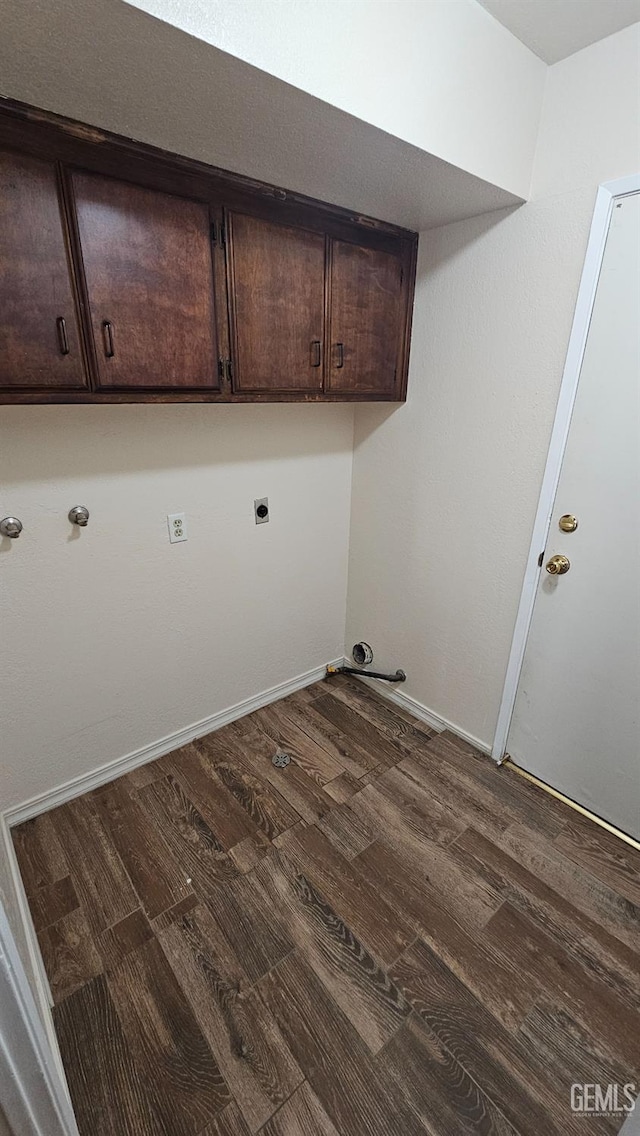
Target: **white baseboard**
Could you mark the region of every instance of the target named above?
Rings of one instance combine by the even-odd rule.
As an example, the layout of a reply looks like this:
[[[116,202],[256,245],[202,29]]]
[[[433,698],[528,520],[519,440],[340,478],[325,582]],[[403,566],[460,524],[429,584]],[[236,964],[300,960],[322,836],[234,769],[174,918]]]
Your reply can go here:
[[[436,714],[413,697],[405,693],[396,685],[391,685],[381,680],[371,679],[358,676],[354,676],[373,688],[385,698],[403,708],[438,732],[450,731],[482,752],[490,756],[492,747],[466,731],[461,727]],[[352,662],[345,658],[341,665],[353,666]]]
[[[342,666],[342,659],[338,659],[281,683],[269,689],[153,742],[129,754],[108,763],[88,773],[74,778],[51,790],[33,797],[19,805],[8,809],[0,815],[0,819],[10,828],[86,793],[170,752],[226,725],[325,677],[327,665]]]

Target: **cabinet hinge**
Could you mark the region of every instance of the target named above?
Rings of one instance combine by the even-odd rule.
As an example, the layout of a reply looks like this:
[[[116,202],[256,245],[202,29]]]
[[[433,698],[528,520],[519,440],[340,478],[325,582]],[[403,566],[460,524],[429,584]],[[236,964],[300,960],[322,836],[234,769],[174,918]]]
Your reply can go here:
[[[220,357],[218,361],[218,375],[221,380],[227,379],[230,383],[233,377],[232,366],[232,362],[230,358],[227,359]]]
[[[218,223],[214,220],[210,222],[210,237],[213,244],[221,247],[225,247],[226,243],[226,237],[224,221],[222,220]]]

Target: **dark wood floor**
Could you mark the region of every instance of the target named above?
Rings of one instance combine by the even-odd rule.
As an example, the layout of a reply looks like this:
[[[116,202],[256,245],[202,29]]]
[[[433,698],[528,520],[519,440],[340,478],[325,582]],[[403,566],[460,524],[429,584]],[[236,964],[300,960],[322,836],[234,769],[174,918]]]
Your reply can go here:
[[[55,1002],[55,1023],[82,1136],[242,1136],[260,1131],[265,1136],[462,1136],[466,1133],[537,1136],[618,1132],[624,1117],[582,1117],[570,1111],[570,1084],[640,1081],[640,854],[448,733],[436,735],[353,680],[338,677],[292,696],[13,830],[17,852]],[[270,760],[279,746],[294,758],[286,769],[275,769]]]

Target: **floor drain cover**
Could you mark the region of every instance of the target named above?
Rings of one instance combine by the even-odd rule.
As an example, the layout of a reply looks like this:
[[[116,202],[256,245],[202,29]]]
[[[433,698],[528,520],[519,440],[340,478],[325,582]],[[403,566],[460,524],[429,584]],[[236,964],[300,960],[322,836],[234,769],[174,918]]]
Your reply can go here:
[[[278,768],[283,768],[289,765],[291,761],[290,755],[282,751],[277,751],[272,760],[273,765]]]

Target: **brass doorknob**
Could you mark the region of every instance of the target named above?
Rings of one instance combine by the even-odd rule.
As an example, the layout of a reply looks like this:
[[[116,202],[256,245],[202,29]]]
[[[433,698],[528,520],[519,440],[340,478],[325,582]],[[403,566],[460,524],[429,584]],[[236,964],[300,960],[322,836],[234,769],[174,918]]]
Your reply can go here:
[[[553,555],[545,565],[547,573],[551,575],[562,575],[567,573],[570,568],[570,561],[565,555]]]

